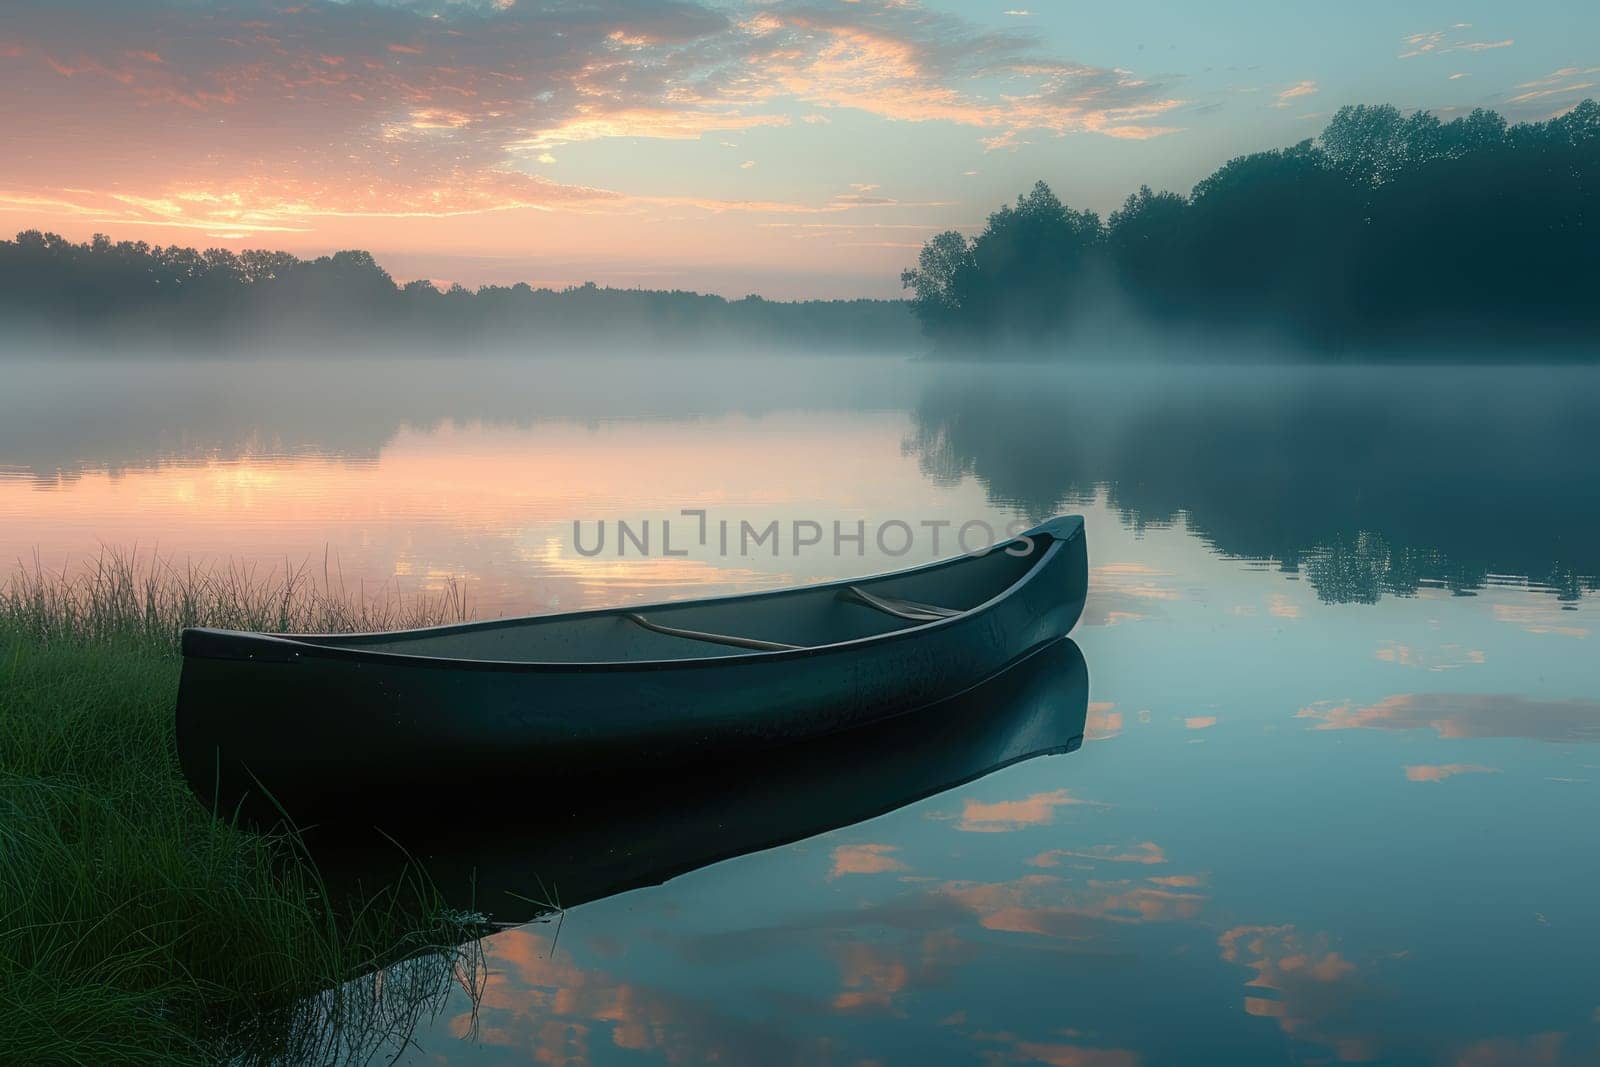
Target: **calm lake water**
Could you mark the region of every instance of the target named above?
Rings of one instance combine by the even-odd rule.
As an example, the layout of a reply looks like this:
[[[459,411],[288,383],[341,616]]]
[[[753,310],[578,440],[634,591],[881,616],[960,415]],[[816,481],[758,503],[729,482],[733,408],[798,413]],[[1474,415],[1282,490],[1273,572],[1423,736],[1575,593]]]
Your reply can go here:
[[[461,581],[480,614],[574,609],[850,577],[950,554],[955,529],[1081,511],[1088,527],[1092,594],[1074,640],[1037,679],[1054,719],[1025,718],[1026,694],[999,692],[959,711],[947,735],[879,740],[831,773],[742,771],[641,798],[587,813],[495,815],[500,855],[523,853],[533,877],[556,836],[565,852],[549,864],[578,900],[653,874],[671,880],[570,907],[562,921],[508,929],[487,944],[492,975],[475,1021],[464,993],[418,1034],[406,1063],[1050,1064],[1071,1067],[1212,1063],[1572,1064],[1600,1062],[1600,848],[1600,683],[1594,577],[1600,570],[1600,374],[1593,370],[1158,368],[1119,372],[930,366],[900,359],[401,363],[385,366],[329,359],[286,363],[10,363],[0,393],[0,553],[70,567],[103,545],[185,559],[336,567],[348,586],[395,584],[404,596]],[[720,552],[718,521],[780,524],[781,551]],[[1081,749],[1025,760],[921,800],[925,792],[1079,733]],[[616,520],[653,527],[652,556],[616,552]],[[586,546],[603,518],[614,536],[595,557],[576,551],[573,521],[582,520]],[[860,523],[868,536],[834,554],[831,525]],[[823,544],[792,551],[796,521],[823,528]],[[724,854],[800,834],[800,840],[678,873]],[[701,545],[683,509],[704,509],[712,532]],[[661,521],[687,555],[661,554]]]

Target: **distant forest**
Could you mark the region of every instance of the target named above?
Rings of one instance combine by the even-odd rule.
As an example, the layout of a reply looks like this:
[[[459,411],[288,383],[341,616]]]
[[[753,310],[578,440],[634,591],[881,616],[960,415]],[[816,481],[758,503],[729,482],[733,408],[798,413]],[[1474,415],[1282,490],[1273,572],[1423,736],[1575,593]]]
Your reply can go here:
[[[1293,342],[1322,353],[1386,349],[1458,351],[1474,345],[1563,347],[1592,359],[1600,348],[1600,105],[1589,99],[1550,121],[1512,125],[1484,108],[1446,123],[1423,110],[1407,115],[1389,105],[1341,108],[1315,140],[1230,160],[1185,195],[1142,188],[1106,220],[1063,204],[1044,182],[992,215],[976,239],[946,231],[925,243],[917,267],[902,276],[925,332],[940,351],[1090,347],[1139,326],[1203,337]]]
[[[682,349],[909,350],[930,346],[940,354],[1169,352],[1191,339],[1207,350],[1281,357],[1287,342],[1319,355],[1390,352],[1412,356],[1541,349],[1586,359],[1600,355],[1600,106],[1587,100],[1559,118],[1513,125],[1489,109],[1444,122],[1425,110],[1405,115],[1390,105],[1343,107],[1315,140],[1230,160],[1185,195],[1142,188],[1107,218],[1064,205],[1044,182],[993,214],[975,239],[951,230],[931,238],[902,280],[913,299],[784,302],[586,285],[559,290],[518,285],[439,290],[428,280],[398,285],[366,251],[346,251],[307,261],[285,252],[153,246],[97,235],[85,244],[32,230],[0,243],[0,324],[40,345],[267,349],[318,342],[430,351],[470,344],[532,351],[584,344]]]
[[[604,288],[591,283],[559,290],[522,285],[439,289],[429,281],[395,282],[367,251],[345,251],[307,261],[282,251],[165,247],[98,236],[82,244],[54,234],[28,230],[0,244],[0,328],[23,332],[26,342],[45,347],[203,348],[207,350],[270,349],[315,343],[429,352],[457,351],[462,343],[529,351],[583,344],[700,350],[713,347],[815,351],[887,349],[902,352],[923,346],[905,301],[861,300],[782,302],[750,296],[737,300],[692,292]]]

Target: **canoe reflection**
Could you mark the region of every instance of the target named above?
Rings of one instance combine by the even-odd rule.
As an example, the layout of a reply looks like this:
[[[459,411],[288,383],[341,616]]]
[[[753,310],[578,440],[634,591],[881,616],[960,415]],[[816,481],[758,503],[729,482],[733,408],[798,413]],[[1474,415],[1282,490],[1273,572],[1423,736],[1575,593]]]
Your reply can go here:
[[[372,833],[325,827],[311,831],[310,842],[333,887],[381,884],[394,876],[408,853],[422,864],[451,904],[483,913],[497,923],[522,923],[553,910],[648,886],[725,859],[771,848],[877,816],[1036,756],[1074,751],[1082,744],[1088,700],[1088,673],[1081,652],[1069,638],[1048,645],[984,684],[932,707],[882,723],[764,753],[758,759],[704,769],[694,775],[553,777],[538,788],[473,798],[466,817],[455,808],[451,825],[390,821]]]

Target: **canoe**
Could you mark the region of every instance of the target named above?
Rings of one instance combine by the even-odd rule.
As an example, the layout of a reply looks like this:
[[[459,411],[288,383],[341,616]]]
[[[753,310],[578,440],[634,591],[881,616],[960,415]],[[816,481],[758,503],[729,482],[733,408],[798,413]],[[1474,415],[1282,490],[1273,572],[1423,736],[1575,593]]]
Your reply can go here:
[[[686,763],[831,733],[922,708],[976,685],[1040,645],[1067,634],[1080,616],[1088,583],[1082,518],[1061,516],[988,550],[890,574],[765,593],[372,634],[294,635],[191,629],[182,634],[183,668],[177,707],[178,754],[185,776],[202,800],[224,814],[242,807],[255,820],[281,811],[299,820],[375,803],[395,792],[600,765]]]
[[[1030,759],[1073,752],[1081,747],[1086,724],[1089,678],[1082,654],[1069,637],[1042,646],[994,678],[962,694],[903,716],[720,764],[716,774],[604,774],[555,788],[489,790],[472,794],[470,820],[443,806],[434,818],[384,816],[378,833],[320,825],[309,832],[307,840],[332,892],[360,896],[360,889],[391,885],[408,863],[420,863],[434,888],[450,903],[505,925],[536,919],[555,905],[569,907],[662,882],[724,860],[789,844],[896,810]]]

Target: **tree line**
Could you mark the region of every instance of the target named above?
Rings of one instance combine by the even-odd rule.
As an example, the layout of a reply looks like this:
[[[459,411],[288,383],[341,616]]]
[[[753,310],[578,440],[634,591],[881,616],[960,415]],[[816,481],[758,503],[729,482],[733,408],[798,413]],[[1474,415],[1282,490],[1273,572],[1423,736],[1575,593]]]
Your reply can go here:
[[[82,243],[32,229],[0,243],[0,322],[45,343],[96,345],[111,342],[137,346],[231,348],[333,340],[355,343],[439,345],[470,341],[530,348],[586,343],[702,348],[711,345],[817,350],[886,348],[901,351],[918,345],[915,322],[899,300],[770,301],[754,295],[736,300],[696,292],[606,288],[591,283],[560,289],[488,285],[472,290],[458,284],[442,290],[425,279],[398,285],[367,251],[343,251],[309,260],[281,251],[162,246],[98,235]]]
[[[1141,188],[1107,218],[1063,204],[1044,182],[990,216],[975,239],[953,231],[932,237],[902,279],[924,331],[938,349],[953,351],[1002,346],[1054,350],[1121,320],[1208,336],[1285,336],[1320,350],[1479,343],[1582,346],[1600,335],[1600,104],[1587,99],[1558,118],[1514,125],[1486,108],[1447,122],[1424,110],[1406,114],[1389,105],[1342,107],[1315,140],[1231,159],[1185,194]]]

